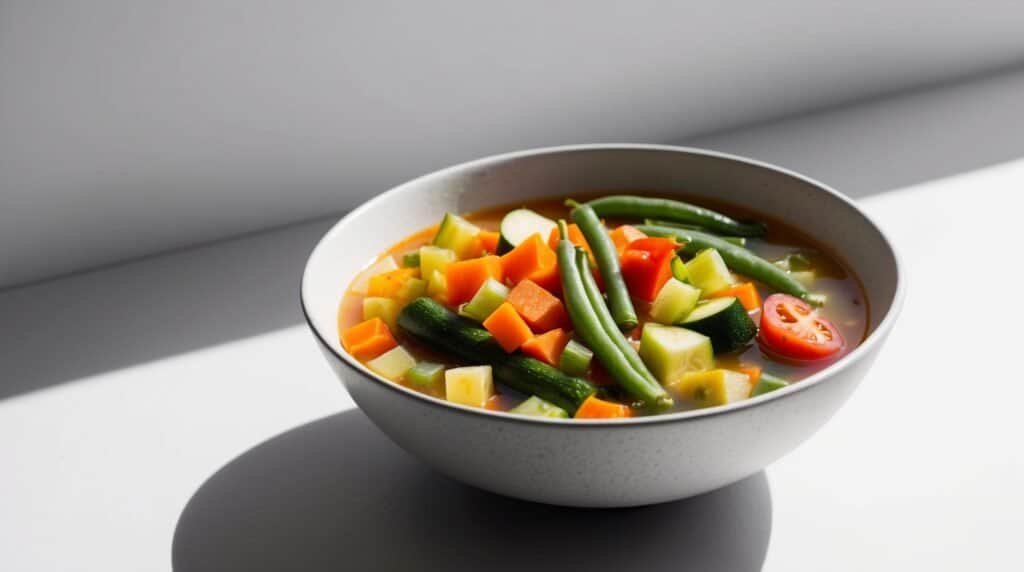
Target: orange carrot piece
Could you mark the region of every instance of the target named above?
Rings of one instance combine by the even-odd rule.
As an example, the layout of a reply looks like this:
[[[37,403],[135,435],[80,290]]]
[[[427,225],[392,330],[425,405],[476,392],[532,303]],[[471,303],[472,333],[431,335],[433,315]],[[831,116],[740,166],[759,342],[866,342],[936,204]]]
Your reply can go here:
[[[371,297],[382,297],[393,298],[397,297],[406,281],[417,276],[419,271],[414,268],[401,268],[372,276],[369,281],[367,295]]]
[[[397,346],[398,345],[384,321],[379,316],[353,326],[344,332],[341,339],[344,348],[354,357],[360,360],[372,359]]]
[[[570,224],[568,227],[568,237],[571,243],[585,249],[589,255],[591,250],[582,232],[576,224]],[[557,246],[560,239],[560,234],[558,228],[553,228],[548,238],[548,246],[553,250],[557,250]]]
[[[632,416],[632,411],[628,406],[599,399],[592,395],[585,400],[576,411],[574,417],[578,419],[626,418]]]
[[[717,292],[709,297],[713,298],[728,297],[736,297],[748,312],[761,308],[762,304],[762,300],[755,286],[752,282],[745,282]]]
[[[758,366],[750,365],[742,365],[734,368],[739,372],[747,375],[751,384],[756,384],[761,376],[762,368]]]
[[[514,285],[536,274],[542,274],[557,266],[557,257],[554,251],[544,243],[540,235],[535,232],[511,251],[501,257],[502,268],[506,278]]]
[[[504,350],[509,353],[513,352],[533,336],[531,329],[510,303],[504,301],[483,323],[484,328],[488,330]]]
[[[569,322],[567,313],[564,306],[560,300],[549,292],[535,283],[531,280],[523,280],[510,291],[507,301],[523,318],[533,331],[543,332],[557,328],[568,326]]]
[[[482,249],[487,252],[492,254],[496,253],[498,244],[500,237],[500,233],[495,231],[481,231],[477,237],[480,242]]]
[[[620,258],[630,243],[638,239],[647,238],[646,234],[630,225],[621,225],[610,232],[609,234],[612,241]]]
[[[561,328],[557,328],[534,337],[524,342],[520,349],[524,354],[544,362],[550,365],[557,366],[562,353],[570,338],[568,334]]]
[[[445,268],[445,274],[448,291],[449,304],[456,305],[470,300],[480,287],[489,277],[501,282],[503,278],[503,273],[499,257],[491,255],[452,263]]]

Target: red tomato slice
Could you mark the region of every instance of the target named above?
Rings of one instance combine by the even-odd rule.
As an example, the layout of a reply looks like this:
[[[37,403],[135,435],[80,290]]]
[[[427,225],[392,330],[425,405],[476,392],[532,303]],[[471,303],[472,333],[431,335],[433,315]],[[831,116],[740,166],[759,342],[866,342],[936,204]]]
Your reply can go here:
[[[784,294],[773,294],[765,300],[760,322],[759,338],[768,349],[785,357],[802,360],[814,360],[826,358],[838,352],[845,346],[845,342],[837,328],[828,320],[820,316],[805,302],[795,297]]]

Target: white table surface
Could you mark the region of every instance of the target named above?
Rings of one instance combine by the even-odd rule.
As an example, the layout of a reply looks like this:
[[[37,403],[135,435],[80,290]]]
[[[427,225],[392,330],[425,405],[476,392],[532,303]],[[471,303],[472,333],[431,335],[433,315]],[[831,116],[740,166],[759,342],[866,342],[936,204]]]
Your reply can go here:
[[[296,281],[304,252],[328,223],[317,222],[0,294],[0,568],[7,570],[167,570],[173,552],[179,570],[274,569],[289,561],[298,569],[336,569],[347,561],[416,564],[423,570],[459,562],[501,569],[521,547],[504,545],[494,535],[514,535],[532,520],[567,522],[577,532],[618,517],[631,522],[626,536],[683,524],[703,541],[673,561],[639,555],[646,569],[675,568],[687,559],[711,570],[737,552],[755,569],[763,557],[766,570],[1024,570],[1024,555],[1017,544],[1024,533],[1024,382],[1018,325],[1024,322],[1024,306],[1017,299],[1024,277],[1016,252],[1024,203],[1024,159],[984,167],[1024,148],[1000,148],[965,165],[946,155],[961,174],[904,187],[905,173],[852,190],[862,205],[889,232],[905,262],[910,286],[903,315],[870,376],[826,428],[765,473],[712,496],[648,511],[643,518],[548,512],[471,492],[433,476],[366,425],[326,366],[298,315]],[[799,133],[808,125],[826,125],[847,135],[867,117],[877,119],[863,139],[897,146],[858,157],[866,164],[900,157],[899,145],[914,137],[883,118],[903,101],[782,124],[735,136],[733,149],[757,151],[769,161],[800,147],[757,144],[768,132]],[[612,562],[569,551],[541,561],[553,566],[600,570]],[[988,118],[993,133],[1016,145],[1019,114],[1004,121]],[[942,98],[928,104],[936,115],[946,114]],[[828,165],[805,169],[828,180]],[[819,146],[805,144],[806,156],[815,156]],[[936,173],[951,167],[936,159]],[[590,530],[597,539],[610,529]]]

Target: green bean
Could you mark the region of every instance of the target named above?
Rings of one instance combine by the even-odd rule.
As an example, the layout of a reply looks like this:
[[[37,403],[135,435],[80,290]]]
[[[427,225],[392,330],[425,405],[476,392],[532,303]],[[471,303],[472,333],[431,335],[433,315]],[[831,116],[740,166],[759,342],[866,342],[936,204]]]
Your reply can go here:
[[[634,368],[602,326],[586,292],[583,280],[575,260],[575,248],[567,237],[567,228],[564,220],[559,220],[560,239],[557,249],[558,263],[566,309],[573,324],[575,332],[592,351],[610,375],[628,392],[644,402],[660,407],[672,404],[671,399],[660,386],[652,388],[648,379]]]
[[[778,266],[762,258],[745,248],[731,244],[714,235],[695,230],[653,225],[637,225],[638,229],[651,236],[672,237],[683,243],[680,250],[692,256],[704,249],[712,248],[717,250],[728,267],[750,278],[761,282],[778,291],[798,297],[813,304],[815,297],[799,282]]]
[[[644,219],[644,224],[649,225],[663,226],[693,230],[701,230],[701,228],[695,225],[692,225],[667,221],[661,221],[647,218],[649,219]],[[738,246],[746,246],[746,237],[731,236],[719,236],[722,240]]]
[[[622,276],[616,249],[600,220],[590,206],[582,205],[570,200],[566,204],[574,207],[570,216],[578,226],[591,250],[604,281],[607,298],[608,308],[619,329],[628,330],[637,326],[638,320],[628,289]]]
[[[766,227],[761,223],[743,223],[715,211],[680,201],[665,199],[623,195],[616,195],[599,198],[588,202],[597,215],[604,217],[637,218],[650,218],[692,224],[711,231],[727,235],[734,235],[744,237],[756,237],[765,235]]]

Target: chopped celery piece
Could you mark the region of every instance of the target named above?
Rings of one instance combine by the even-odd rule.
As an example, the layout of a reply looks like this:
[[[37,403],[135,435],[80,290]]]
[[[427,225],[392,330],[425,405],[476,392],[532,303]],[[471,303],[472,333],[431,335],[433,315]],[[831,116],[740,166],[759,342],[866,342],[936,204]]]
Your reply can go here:
[[[494,387],[491,366],[472,366],[449,369],[444,372],[445,379],[446,399],[451,402],[469,406],[483,408],[494,393]]]
[[[459,259],[468,258],[476,247],[476,238],[480,231],[479,227],[459,216],[452,213],[446,213],[433,240],[435,246],[451,249]]]
[[[489,278],[481,286],[470,301],[462,305],[459,309],[459,313],[464,316],[482,322],[496,310],[507,298],[510,292],[509,288],[503,284],[493,279]]]
[[[411,252],[403,255],[402,262],[402,267],[412,268],[416,268],[420,266],[420,256],[419,252]]]
[[[386,256],[377,261],[358,274],[351,284],[350,289],[353,293],[365,296],[368,292],[370,278],[399,268],[391,256]]]
[[[593,352],[585,346],[574,340],[570,340],[564,348],[559,361],[559,368],[565,373],[571,376],[584,376],[588,370],[593,356]]]
[[[707,407],[727,404],[746,399],[751,395],[751,384],[749,376],[743,373],[722,369],[708,371],[687,373],[678,380],[666,386],[682,398],[698,407]]]
[[[509,413],[530,416],[557,418],[568,418],[569,416],[565,410],[536,396],[531,397],[510,410]]]
[[[392,332],[396,332],[398,315],[401,309],[401,305],[395,300],[389,298],[379,297],[368,297],[363,299],[363,321],[377,317],[381,318]]]
[[[653,320],[662,324],[670,325],[685,318],[695,307],[700,297],[700,290],[673,278],[668,280],[658,293],[651,307],[650,314]]]
[[[780,389],[788,385],[788,384],[785,380],[763,373],[762,373],[757,383],[751,392],[749,397],[754,397]]]
[[[393,381],[400,381],[410,369],[416,365],[416,361],[409,352],[399,345],[367,363],[367,367],[381,376]]]
[[[445,274],[443,272],[435,270],[430,276],[428,280],[427,291],[427,295],[436,300],[445,300],[447,297],[447,282]]]
[[[406,379],[408,382],[418,386],[425,387],[439,386],[444,377],[445,367],[441,364],[433,362],[425,361],[417,364],[406,373]]]
[[[674,278],[682,282],[687,283],[689,282],[689,274],[686,265],[678,256],[674,256],[671,261],[671,265],[670,267]]]
[[[643,328],[639,351],[640,357],[658,380],[663,384],[679,380],[685,373],[708,370],[714,366],[713,348],[710,339],[703,335],[686,329],[649,322]]]
[[[441,271],[442,273],[449,264],[457,259],[455,252],[449,249],[432,246],[424,246],[419,249],[419,253],[421,276],[428,278],[433,275],[434,271]]]
[[[701,290],[704,295],[712,295],[731,286],[735,281],[718,251],[714,249],[706,249],[701,251],[691,260],[686,264],[690,283]]]

